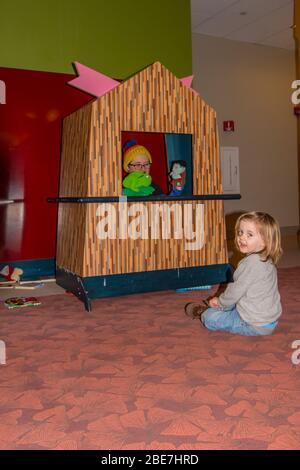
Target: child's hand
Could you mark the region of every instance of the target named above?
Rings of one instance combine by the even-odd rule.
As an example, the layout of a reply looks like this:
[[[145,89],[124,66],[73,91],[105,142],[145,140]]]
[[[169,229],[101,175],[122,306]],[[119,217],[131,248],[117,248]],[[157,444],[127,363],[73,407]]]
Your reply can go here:
[[[220,308],[220,303],[219,305],[218,297],[213,297],[213,298],[209,300],[209,306],[212,308]]]

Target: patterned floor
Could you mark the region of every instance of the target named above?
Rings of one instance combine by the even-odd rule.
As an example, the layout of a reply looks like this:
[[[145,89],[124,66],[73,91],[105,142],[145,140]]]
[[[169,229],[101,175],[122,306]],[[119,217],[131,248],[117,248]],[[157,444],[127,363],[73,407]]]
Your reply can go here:
[[[6,342],[7,364],[0,366],[0,449],[223,449],[300,449],[300,365],[292,365],[292,342],[300,339],[300,267],[280,269],[280,288],[284,309],[279,328],[272,336],[260,338],[244,338],[221,333],[212,333],[202,328],[197,320],[191,320],[182,313],[186,302],[205,297],[207,293],[194,292],[181,294],[173,292],[153,293],[94,301],[92,314],[86,314],[77,298],[64,295],[43,297],[41,306],[31,309],[7,310],[4,306],[0,307],[1,328],[0,339]]]

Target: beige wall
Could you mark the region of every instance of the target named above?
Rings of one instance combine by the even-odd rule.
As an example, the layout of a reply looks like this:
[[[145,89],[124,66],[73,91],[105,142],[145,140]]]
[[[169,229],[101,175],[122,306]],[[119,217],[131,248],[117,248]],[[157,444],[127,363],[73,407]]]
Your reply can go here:
[[[287,50],[227,40],[198,34],[193,34],[193,71],[194,75],[193,88],[198,91],[205,101],[216,109],[219,127],[220,146],[238,146],[240,151],[240,182],[242,199],[238,201],[226,201],[225,206],[226,214],[243,210],[259,210],[269,212],[278,219],[281,226],[297,226],[299,222],[298,199],[297,129],[297,120],[293,113],[293,107],[291,103],[291,83],[296,78],[294,53]],[[228,134],[223,132],[222,126],[223,120],[235,120],[236,132]]]

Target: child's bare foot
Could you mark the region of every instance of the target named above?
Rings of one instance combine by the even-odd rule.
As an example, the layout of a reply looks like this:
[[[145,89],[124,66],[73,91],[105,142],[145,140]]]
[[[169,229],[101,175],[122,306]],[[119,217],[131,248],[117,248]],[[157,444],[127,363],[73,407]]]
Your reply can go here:
[[[207,306],[202,305],[197,303],[195,303],[191,302],[193,303],[188,303],[185,307],[185,314],[188,316],[193,319],[200,319],[201,321],[201,316],[204,311],[207,310]]]

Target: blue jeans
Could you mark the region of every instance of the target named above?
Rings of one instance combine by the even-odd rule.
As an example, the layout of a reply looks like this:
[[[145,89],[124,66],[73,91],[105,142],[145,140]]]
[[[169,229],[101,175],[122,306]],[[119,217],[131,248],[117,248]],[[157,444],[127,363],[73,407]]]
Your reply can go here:
[[[219,309],[209,308],[201,315],[201,320],[205,327],[212,331],[224,331],[245,336],[258,336],[267,335],[272,333],[277,323],[278,322],[274,323],[274,328],[265,328],[261,327],[256,329],[241,318],[236,308],[235,307],[227,309],[221,310]]]

